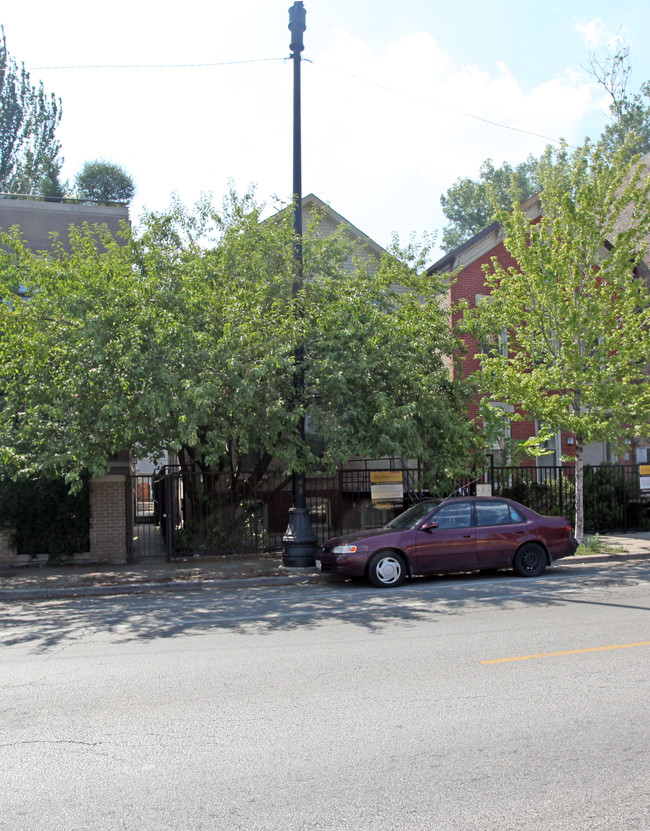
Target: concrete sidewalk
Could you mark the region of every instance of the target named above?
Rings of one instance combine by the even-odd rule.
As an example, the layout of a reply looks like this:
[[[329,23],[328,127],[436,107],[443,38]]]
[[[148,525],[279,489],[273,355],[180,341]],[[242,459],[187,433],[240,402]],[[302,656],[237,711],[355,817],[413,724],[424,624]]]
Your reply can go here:
[[[257,555],[235,555],[180,559],[169,563],[164,557],[150,557],[122,565],[79,566],[75,565],[47,566],[28,566],[0,570],[0,600],[129,593],[152,591],[179,591],[200,588],[241,585],[288,584],[323,579],[316,569],[290,570],[283,567],[281,552]]]
[[[206,558],[190,558],[169,562],[160,557],[143,558],[136,562],[123,565],[91,566],[27,566],[0,570],[0,600],[27,599],[89,595],[103,595],[158,591],[180,591],[205,588],[276,585],[334,581],[340,578],[320,574],[316,569],[287,569],[282,566],[281,552],[258,555],[234,555]],[[560,563],[564,565],[650,558],[650,531],[636,534],[600,535],[600,544],[616,552],[563,559]]]

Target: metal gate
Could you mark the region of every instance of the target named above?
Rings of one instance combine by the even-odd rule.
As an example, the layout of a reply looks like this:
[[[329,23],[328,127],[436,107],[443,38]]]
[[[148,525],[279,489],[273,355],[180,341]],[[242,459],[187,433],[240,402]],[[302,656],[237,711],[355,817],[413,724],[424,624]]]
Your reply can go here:
[[[189,556],[234,553],[255,553],[280,549],[287,526],[292,499],[291,477],[280,471],[250,472],[240,474],[236,482],[226,472],[188,473],[177,467],[167,467],[152,475],[139,475],[131,477],[131,559],[165,555],[170,559]],[[386,465],[375,467],[361,460],[355,469],[342,469],[331,475],[315,474],[306,478],[306,497],[312,528],[320,541],[349,531],[380,527],[402,510],[403,505],[378,505],[371,500],[371,473],[386,470]],[[404,498],[410,502],[416,499],[418,470],[403,469]]]
[[[168,555],[161,529],[161,516],[159,507],[156,497],[156,474],[143,475],[139,474],[130,476],[130,486],[127,493],[127,521],[128,533],[127,542],[128,546],[127,557],[131,561],[152,557],[162,557]]]

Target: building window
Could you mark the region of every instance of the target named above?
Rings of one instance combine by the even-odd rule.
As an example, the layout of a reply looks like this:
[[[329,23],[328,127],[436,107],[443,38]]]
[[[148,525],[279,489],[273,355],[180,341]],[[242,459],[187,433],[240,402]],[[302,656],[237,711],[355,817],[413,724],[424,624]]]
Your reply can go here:
[[[501,419],[500,428],[497,434],[493,436],[491,446],[487,451],[492,455],[494,467],[499,467],[506,466],[512,463],[511,417],[514,412],[514,406],[502,402],[488,401],[490,407],[501,411]]]
[[[486,340],[480,344],[481,354],[487,358],[494,357],[508,357],[508,334],[505,328],[498,334],[488,336]],[[477,307],[483,302],[491,302],[490,295],[476,294],[475,301]]]
[[[536,461],[537,467],[558,467],[561,463],[561,436],[558,432],[542,444],[542,448],[546,451],[543,454],[536,457]],[[535,424],[536,432],[537,436],[542,428],[541,423],[537,420]]]

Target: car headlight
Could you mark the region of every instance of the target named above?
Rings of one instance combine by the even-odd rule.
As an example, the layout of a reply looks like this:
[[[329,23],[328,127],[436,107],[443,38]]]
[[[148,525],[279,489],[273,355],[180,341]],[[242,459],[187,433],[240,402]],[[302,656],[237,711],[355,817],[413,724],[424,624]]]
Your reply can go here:
[[[334,554],[343,554],[356,553],[358,549],[357,545],[349,544],[345,544],[343,545],[336,546],[332,549]]]

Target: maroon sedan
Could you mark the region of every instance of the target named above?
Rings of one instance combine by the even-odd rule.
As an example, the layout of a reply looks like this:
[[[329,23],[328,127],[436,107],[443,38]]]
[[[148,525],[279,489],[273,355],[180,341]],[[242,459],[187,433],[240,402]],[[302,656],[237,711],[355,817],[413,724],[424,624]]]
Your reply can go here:
[[[492,497],[455,497],[444,500],[428,500],[414,505],[382,528],[369,531],[352,533],[326,541],[317,554],[317,567],[324,572],[355,577],[365,577],[374,585],[380,587],[399,586],[408,575],[432,574],[512,567],[518,575],[529,577],[539,576],[555,559],[573,555],[578,545],[566,518],[543,516],[511,499]]]

